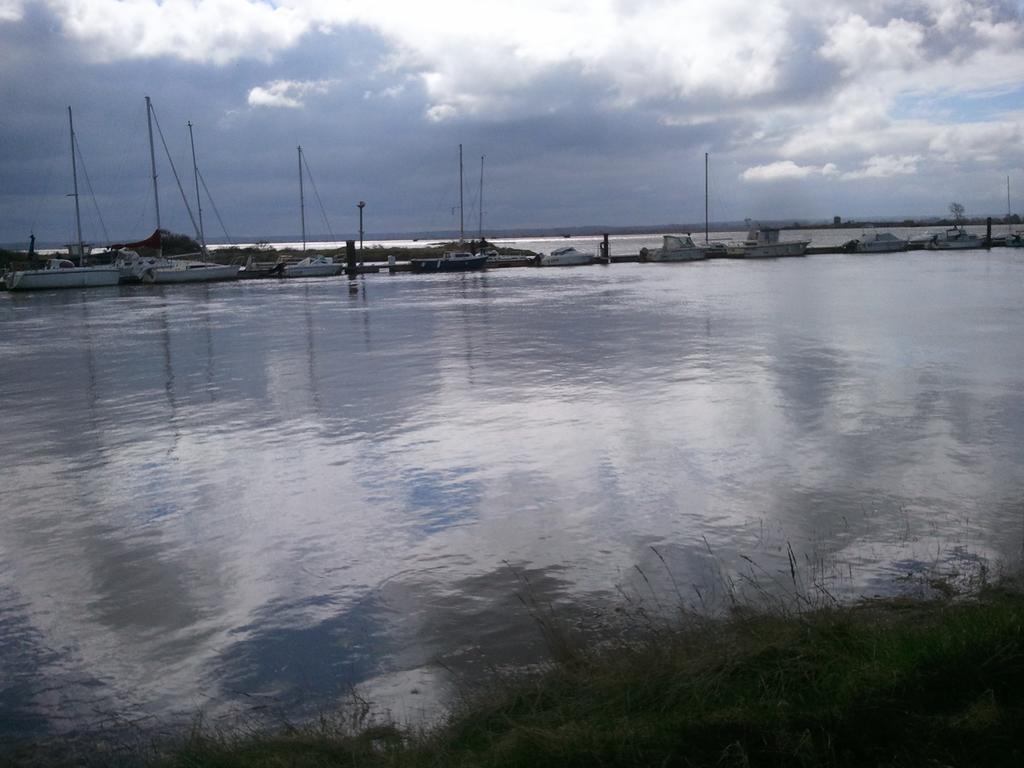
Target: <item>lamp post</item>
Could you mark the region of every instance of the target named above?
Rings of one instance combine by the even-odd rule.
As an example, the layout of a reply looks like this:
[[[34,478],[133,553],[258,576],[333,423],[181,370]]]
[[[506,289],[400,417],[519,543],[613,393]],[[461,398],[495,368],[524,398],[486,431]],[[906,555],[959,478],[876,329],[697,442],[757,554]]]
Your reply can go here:
[[[357,205],[359,212],[359,220],[360,262],[362,262],[363,238],[363,210],[365,206],[365,201],[359,201]]]
[[[363,247],[363,209],[366,205],[364,201],[360,201],[357,206],[359,210],[359,226],[360,246],[361,251]]]

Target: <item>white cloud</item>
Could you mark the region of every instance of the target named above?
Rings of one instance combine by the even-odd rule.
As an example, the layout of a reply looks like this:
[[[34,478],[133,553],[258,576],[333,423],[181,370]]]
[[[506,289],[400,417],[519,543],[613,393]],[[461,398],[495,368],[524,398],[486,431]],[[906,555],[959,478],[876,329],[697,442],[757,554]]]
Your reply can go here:
[[[300,108],[304,106],[304,97],[310,94],[324,94],[338,81],[327,79],[328,80],[306,81],[280,80],[271,82],[264,86],[258,86],[251,89],[248,95],[248,104],[253,107],[293,108]]]
[[[834,164],[828,163],[822,166],[814,166],[810,165],[800,166],[790,160],[786,160],[748,168],[739,176],[743,180],[749,182],[767,182],[791,179],[805,179],[812,176],[832,177],[837,174],[838,170]]]
[[[24,4],[22,0],[0,0],[0,23],[5,22],[16,22],[22,19],[24,11]]]
[[[83,0],[44,0],[59,18],[67,35],[86,44],[86,54],[101,60],[167,57],[188,61],[223,65],[241,58],[269,59],[273,54],[291,47],[310,27],[311,19],[290,3],[272,4],[259,0]]]
[[[890,20],[885,27],[872,26],[860,15],[852,15],[827,30],[828,42],[820,48],[823,56],[840,64],[845,74],[851,75],[869,71],[876,77],[880,70],[895,69],[909,69],[921,63],[923,58],[921,47],[925,37],[922,25],[899,18]]]
[[[917,164],[922,158],[918,155],[890,156],[879,156],[875,155],[868,159],[861,169],[842,174],[841,178],[845,180],[853,180],[871,178],[887,178],[892,176],[913,174],[917,173]]]

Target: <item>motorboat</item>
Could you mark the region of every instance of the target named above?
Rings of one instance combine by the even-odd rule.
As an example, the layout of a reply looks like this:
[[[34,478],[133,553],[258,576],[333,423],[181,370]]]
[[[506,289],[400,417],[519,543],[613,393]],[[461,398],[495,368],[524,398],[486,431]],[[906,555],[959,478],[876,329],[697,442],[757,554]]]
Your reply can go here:
[[[657,249],[642,248],[639,253],[641,261],[657,262],[676,262],[700,260],[712,257],[725,255],[725,246],[721,243],[711,243],[704,245],[698,245],[694,243],[690,235],[664,235],[662,246]]]
[[[42,268],[36,269],[13,271],[7,274],[4,281],[8,290],[36,290],[62,288],[75,288],[118,285],[120,278],[120,270],[116,267],[87,266],[81,267],[66,259],[56,258],[47,260]]]
[[[1006,236],[1005,243],[1006,247],[1024,248],[1024,232],[1019,232]]]
[[[726,256],[740,258],[766,258],[804,256],[810,241],[793,241],[781,242],[779,238],[780,230],[772,227],[754,227],[749,230],[746,241],[726,247]]]
[[[851,250],[858,253],[870,253],[893,252],[906,250],[908,246],[908,240],[899,238],[889,232],[865,234],[860,238],[851,242]]]
[[[592,253],[579,251],[576,248],[569,246],[554,249],[548,254],[539,256],[539,266],[566,266],[591,264],[594,257]]]
[[[982,247],[982,240],[980,236],[968,232],[957,224],[943,232],[934,235],[926,242],[926,248],[930,250],[975,249]]]
[[[409,260],[413,271],[423,273],[465,271],[485,268],[488,258],[487,254],[476,254],[461,251],[457,252],[445,252],[441,257],[415,258]]]
[[[341,273],[343,263],[335,262],[332,257],[320,255],[307,257],[293,264],[289,263],[284,264],[282,271],[283,276],[291,278],[304,277],[314,277],[335,276]]]

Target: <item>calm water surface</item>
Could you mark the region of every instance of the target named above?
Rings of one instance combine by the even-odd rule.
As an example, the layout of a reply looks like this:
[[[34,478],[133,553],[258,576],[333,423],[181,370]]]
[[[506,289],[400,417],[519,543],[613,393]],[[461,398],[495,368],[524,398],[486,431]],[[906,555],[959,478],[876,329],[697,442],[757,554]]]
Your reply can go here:
[[[0,296],[0,740],[94,727],[107,721],[169,724],[202,710],[213,716],[267,706],[294,719],[329,706],[352,685],[404,718],[444,698],[448,676],[537,661],[545,649],[530,610],[550,610],[583,623],[620,604],[715,606],[728,587],[791,588],[788,548],[792,547],[807,592],[817,583],[839,598],[894,591],[908,574],[1020,559],[1024,524],[1024,257],[1015,251],[963,252],[495,271],[451,276],[378,275],[359,280],[256,281],[204,286],[142,286]]]

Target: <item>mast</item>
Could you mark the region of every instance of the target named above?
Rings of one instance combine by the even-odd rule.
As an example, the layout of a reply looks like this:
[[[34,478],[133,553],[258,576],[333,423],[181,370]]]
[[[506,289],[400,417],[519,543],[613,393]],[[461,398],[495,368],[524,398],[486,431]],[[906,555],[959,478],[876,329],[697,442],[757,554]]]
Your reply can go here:
[[[463,148],[461,142],[459,145],[459,181],[460,203],[459,209],[460,211],[460,243],[464,241],[464,231],[463,182]]]
[[[155,161],[155,156],[152,127],[152,119],[151,115],[152,111],[151,100],[149,96],[145,97],[147,116],[147,121],[153,186],[156,217],[157,230],[161,230],[161,224],[156,170]]]
[[[706,151],[705,156],[705,243],[709,245],[709,227],[708,204],[708,154]]]
[[[77,240],[79,251],[79,266],[85,266],[85,256],[84,245],[82,237],[80,216],[79,197],[77,182],[77,168],[75,150],[75,135],[73,126],[72,111],[70,106],[68,106],[69,123],[71,143],[71,155],[73,171],[73,176],[75,208]]]
[[[485,155],[481,155],[480,180],[479,207],[479,240],[483,240],[482,230],[483,212],[483,187],[484,163]]]
[[[202,251],[206,253],[206,245],[202,217],[201,198],[199,190],[199,177],[196,159],[192,126],[191,120],[187,122],[188,126],[193,163],[195,184],[197,199],[198,225],[200,243]]]
[[[304,213],[304,200],[303,177],[303,171],[302,167],[303,161],[301,144],[298,148],[299,177],[300,185],[300,212],[301,222],[302,244],[302,250],[305,251],[306,245],[306,237]]]
[[[1010,219],[1011,215],[1010,188],[1010,178],[1008,174],[1007,179],[1007,234],[1009,235],[1011,228],[1011,224]]]

